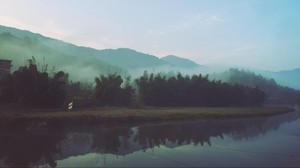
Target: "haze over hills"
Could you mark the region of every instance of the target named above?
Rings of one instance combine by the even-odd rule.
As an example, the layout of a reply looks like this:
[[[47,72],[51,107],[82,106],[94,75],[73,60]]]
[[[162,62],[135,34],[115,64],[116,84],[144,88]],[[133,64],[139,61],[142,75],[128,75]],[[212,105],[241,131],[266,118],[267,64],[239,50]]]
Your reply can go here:
[[[146,54],[130,49],[124,48],[99,50],[87,47],[78,46],[58,40],[50,38],[28,31],[4,26],[0,26],[0,58],[13,60],[15,70],[20,66],[23,65],[26,60],[32,58],[32,56],[36,58],[38,62],[43,61],[51,66],[55,66],[57,70],[63,70],[68,72],[78,80],[86,80],[87,76],[91,76],[92,79],[100,74],[117,73],[125,75],[129,75],[126,71],[137,71],[138,68],[142,73],[144,70],[166,68],[169,70],[182,68],[181,66],[172,64],[169,62],[152,55]]]
[[[126,69],[144,68],[157,67],[167,65],[169,63],[162,60],[155,56],[138,52],[134,50],[126,48],[120,48],[118,49],[109,49],[99,50],[99,53],[97,54],[97,58],[112,65],[120,67]]]
[[[93,81],[95,77],[101,74],[117,73],[126,76],[131,76],[136,77],[142,74],[145,70],[156,73],[163,72],[167,73],[172,71],[176,73],[180,72],[184,74],[195,74],[204,73],[219,72],[221,71],[211,67],[200,65],[190,60],[172,55],[167,56],[160,58],[156,56],[136,51],[128,48],[110,49],[99,50],[87,47],[77,46],[73,44],[47,37],[39,34],[0,25],[0,59],[9,59],[13,60],[14,70],[23,65],[27,59],[34,57],[42,64],[49,64],[49,68],[55,66],[55,71],[62,70],[68,72],[72,80],[84,80]],[[276,72],[253,70],[257,73],[261,74],[266,77],[275,79],[280,85],[287,86],[297,89],[300,89],[300,67],[299,69]]]
[[[182,58],[177,56],[171,55],[170,55],[160,58],[165,61],[174,66],[184,68],[199,68],[200,66],[200,65],[188,59]]]
[[[47,46],[35,40],[28,38],[22,38],[16,37],[8,33],[2,33],[0,36],[0,59],[6,59],[13,60],[13,71],[19,67],[25,64],[27,59],[35,58],[40,68],[44,68],[48,65],[48,71],[59,71],[61,70],[70,73],[71,80],[86,80],[90,81],[94,79],[88,76],[98,76],[101,74],[106,74],[112,72],[121,72],[119,73],[126,72],[120,68],[112,66],[97,59],[93,58],[86,59],[85,57],[78,57],[74,56],[58,51]]]
[[[267,77],[275,79],[278,83],[284,86],[287,86],[300,90],[300,68],[297,68],[297,69],[282,71],[275,72],[267,71],[262,71],[261,74]]]
[[[50,38],[28,31],[4,26],[0,26],[1,39],[1,58],[12,59],[14,62],[15,68],[24,64],[24,61],[34,56],[38,60],[42,60],[45,56],[45,61],[51,65],[55,65],[60,70],[65,70],[65,67],[69,65],[75,67],[79,64],[82,65],[84,62],[85,68],[94,68],[98,66],[97,74],[101,71],[101,73],[112,73],[130,70],[136,71],[137,69],[141,69],[145,70],[149,69],[154,70],[152,69],[168,68],[168,70],[190,69],[190,66],[185,66],[186,62],[193,64],[193,68],[199,65],[185,58],[181,65],[178,60],[176,64],[175,64],[169,60],[160,59],[156,56],[142,53],[128,48],[110,49],[99,50],[87,47],[78,46],[58,40]],[[90,67],[89,63],[94,66]],[[179,60],[179,57],[175,57]],[[82,66],[78,67],[82,69]]]

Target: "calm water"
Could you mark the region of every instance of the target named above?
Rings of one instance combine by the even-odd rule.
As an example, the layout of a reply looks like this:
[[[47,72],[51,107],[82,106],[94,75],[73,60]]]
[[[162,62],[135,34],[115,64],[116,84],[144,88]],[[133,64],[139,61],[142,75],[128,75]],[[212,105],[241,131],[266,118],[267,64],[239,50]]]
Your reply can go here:
[[[174,166],[180,167],[203,166],[235,166],[239,167],[244,166],[272,166],[289,167],[291,166],[300,167],[300,109],[295,112],[271,117],[264,117],[244,119],[222,119],[214,120],[212,119],[189,123],[156,125],[154,126],[106,128],[98,126],[88,126],[76,128],[65,126],[45,126],[27,125],[20,129],[8,130],[0,134],[0,167],[29,166],[56,167],[119,167],[123,166],[130,167],[134,166],[141,167],[150,167],[157,166],[161,167]]]

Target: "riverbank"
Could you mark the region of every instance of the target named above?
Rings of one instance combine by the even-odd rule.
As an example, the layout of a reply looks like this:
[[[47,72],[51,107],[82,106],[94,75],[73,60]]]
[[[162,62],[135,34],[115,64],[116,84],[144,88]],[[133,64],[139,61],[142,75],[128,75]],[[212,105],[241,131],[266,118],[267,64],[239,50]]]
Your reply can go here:
[[[205,118],[227,118],[246,117],[250,117],[274,115],[293,111],[293,109],[285,107],[232,107],[224,108],[210,107],[212,108],[204,107],[182,107],[178,108],[143,108],[139,109],[129,108],[100,108],[68,111],[58,110],[29,110],[25,112],[21,110],[0,111],[0,121],[1,125],[14,124],[18,124],[32,122],[57,123],[82,124],[114,124],[138,122],[163,122],[187,120],[195,120]]]

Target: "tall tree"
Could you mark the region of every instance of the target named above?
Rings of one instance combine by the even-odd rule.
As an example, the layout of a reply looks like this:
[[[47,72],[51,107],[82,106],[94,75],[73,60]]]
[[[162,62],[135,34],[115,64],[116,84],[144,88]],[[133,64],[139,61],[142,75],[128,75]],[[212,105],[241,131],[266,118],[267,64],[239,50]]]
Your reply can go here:
[[[158,74],[157,75],[151,74],[149,78],[147,73],[144,73],[144,75],[138,79],[136,81],[140,91],[141,97],[145,104],[153,106],[221,106],[258,106],[262,104],[265,99],[265,95],[262,91],[257,88],[244,87],[240,85],[232,85],[218,81],[209,81],[207,76],[198,75],[194,75],[191,77],[187,76],[183,76],[179,73],[176,77],[171,77],[167,78]]]
[[[41,108],[52,107],[61,107],[65,100],[66,94],[66,87],[68,83],[68,74],[61,71],[56,73],[51,79],[47,72],[40,72],[37,67],[37,65],[34,58],[29,60],[27,65],[21,67],[12,74],[9,74],[3,77],[0,81],[0,100],[2,104],[12,103],[17,105],[21,107],[37,107]]]
[[[100,78],[95,78],[96,86],[95,91],[95,95],[98,101],[98,104],[104,106],[108,105],[109,106],[127,106],[131,104],[131,99],[133,91],[133,90],[129,85],[125,85],[124,89],[123,87],[122,89],[121,84],[123,83],[123,79],[119,75],[113,74],[111,75],[105,76],[101,75]]]

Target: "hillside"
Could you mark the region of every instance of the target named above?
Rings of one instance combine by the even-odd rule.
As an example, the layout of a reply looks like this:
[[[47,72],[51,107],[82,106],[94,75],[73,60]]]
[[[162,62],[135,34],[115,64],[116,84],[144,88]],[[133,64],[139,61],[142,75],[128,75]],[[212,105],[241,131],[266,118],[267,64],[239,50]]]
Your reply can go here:
[[[0,36],[0,59],[6,59],[13,60],[13,71],[24,64],[27,60],[33,57],[39,62],[40,69],[48,64],[48,70],[54,69],[56,71],[60,70],[65,71],[69,73],[72,80],[86,80],[90,81],[94,80],[94,76],[98,76],[101,74],[105,74],[117,72],[120,73],[125,73],[125,71],[117,67],[112,66],[100,60],[90,57],[88,60],[84,57],[78,57],[71,55],[58,51],[39,42],[39,40],[34,40],[27,37],[22,38],[14,36],[9,33],[2,33]]]
[[[235,69],[229,69],[229,70],[222,73],[210,75],[210,79],[215,80],[221,80],[221,81],[230,83],[233,85],[237,84],[245,86],[253,87],[257,87],[263,91],[267,94],[267,99],[266,103],[271,104],[300,104],[300,91],[288,87],[282,86],[276,83],[277,82],[273,79],[268,79],[264,77],[261,75],[256,75],[255,73],[247,71]]]
[[[166,73],[170,72],[174,74],[180,72],[183,74],[194,74],[214,72],[216,68],[208,67],[200,65],[190,60],[172,55],[167,56],[160,59],[156,56],[139,52],[128,48],[110,49],[99,50],[87,47],[77,46],[73,44],[47,37],[39,34],[0,25],[0,59],[9,59],[13,60],[13,70],[15,70],[30,58],[35,57],[40,64],[49,64],[49,68],[55,67],[56,70],[62,70],[70,73],[71,80],[86,80],[93,81],[95,76],[99,76],[99,74],[119,73],[123,76],[131,75],[133,77],[137,77],[143,74],[144,70],[157,73],[162,72]],[[270,79],[275,79],[278,84],[296,89],[300,89],[300,69],[294,69],[296,70],[282,71],[278,72],[262,71],[257,72]]]
[[[196,68],[200,67],[200,65],[190,60],[183,58],[172,55],[167,55],[169,56],[162,57],[161,60],[163,60],[167,62],[173,66],[177,67],[186,68]]]
[[[54,52],[83,59],[89,62],[98,62],[106,66],[110,65],[124,69],[131,70],[129,69],[146,68],[158,68],[162,66],[166,67],[182,68],[181,64],[182,65],[193,62],[186,59],[177,59],[184,62],[182,63],[177,62],[176,65],[172,63],[163,59],[160,59],[156,56],[143,53],[130,49],[125,48],[115,49],[109,49],[99,50],[87,47],[77,46],[76,45],[51,38],[46,37],[39,34],[24,30],[20,30],[15,28],[0,26],[0,33],[8,33],[15,37],[23,40],[25,39],[33,41],[37,44],[48,48],[48,50],[54,51]],[[24,47],[28,47],[23,50],[29,50],[28,46]],[[23,48],[20,45],[18,48],[19,49]],[[44,56],[49,57],[45,53]],[[1,53],[5,55],[7,53]],[[64,62],[61,59],[60,62]],[[195,63],[192,65],[196,65]],[[5,41],[2,42],[5,43]]]
[[[286,86],[292,87],[292,88],[300,90],[300,68],[298,68],[296,69],[283,71],[273,72],[269,71],[265,71],[261,72],[261,74],[267,77],[272,78],[281,85]]]
[[[168,65],[168,63],[162,60],[155,56],[138,52],[134,50],[125,48],[120,48],[118,49],[108,49],[100,50],[97,54],[97,58],[110,64],[116,66],[126,69],[145,68],[151,68]]]

